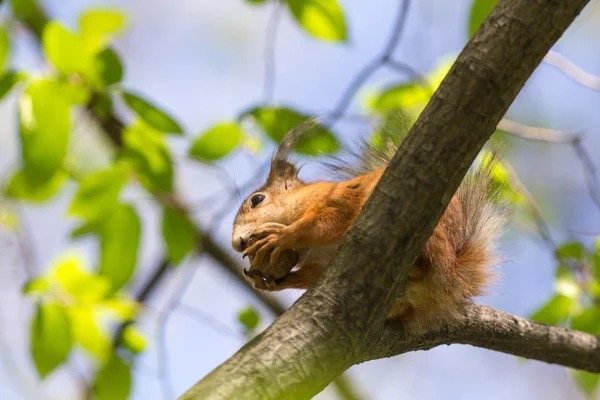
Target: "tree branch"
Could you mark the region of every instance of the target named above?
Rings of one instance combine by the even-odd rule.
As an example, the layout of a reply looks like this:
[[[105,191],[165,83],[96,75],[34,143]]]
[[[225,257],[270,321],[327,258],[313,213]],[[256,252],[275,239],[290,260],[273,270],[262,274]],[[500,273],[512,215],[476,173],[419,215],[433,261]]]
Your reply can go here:
[[[380,340],[376,342],[364,361],[393,356],[416,350],[426,350],[444,344],[466,344],[553,364],[600,373],[600,338],[586,333],[535,322],[484,306],[469,303],[461,320],[450,326],[445,326],[438,330],[422,336],[407,336],[400,327],[391,325],[387,327]]]
[[[372,358],[372,343],[380,340],[389,325],[385,323],[385,317],[393,301],[405,290],[407,274],[472,162],[528,78],[549,50],[587,3],[587,0],[537,2],[528,0],[501,0],[465,48],[402,144],[323,277],[283,315],[262,333],[184,394],[181,400],[234,398],[257,399],[309,398],[320,391],[334,378],[352,365]],[[510,350],[499,341],[493,343],[495,349]]]

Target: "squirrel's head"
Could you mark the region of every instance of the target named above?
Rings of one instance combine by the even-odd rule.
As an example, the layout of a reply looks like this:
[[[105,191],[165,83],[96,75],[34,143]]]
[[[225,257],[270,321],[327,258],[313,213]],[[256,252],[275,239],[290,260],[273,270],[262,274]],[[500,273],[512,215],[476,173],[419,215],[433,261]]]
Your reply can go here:
[[[280,158],[276,155],[271,162],[270,171],[266,183],[244,200],[234,220],[232,238],[232,246],[236,251],[241,252],[247,247],[250,237],[259,226],[266,223],[276,223],[288,225],[291,221],[294,206],[293,198],[289,194],[304,183],[298,177],[298,168],[288,160]]]

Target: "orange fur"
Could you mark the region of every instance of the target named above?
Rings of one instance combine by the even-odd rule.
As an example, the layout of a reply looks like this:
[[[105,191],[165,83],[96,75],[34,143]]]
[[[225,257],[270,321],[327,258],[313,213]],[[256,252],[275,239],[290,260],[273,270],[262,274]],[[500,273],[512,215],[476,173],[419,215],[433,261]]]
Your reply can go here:
[[[246,255],[253,255],[250,271],[255,288],[276,291],[288,288],[307,288],[317,280],[334,255],[337,248],[350,228],[384,172],[384,166],[342,182],[325,182],[305,183],[297,178],[297,169],[289,162],[275,158],[266,184],[243,203],[234,222],[233,247]],[[452,320],[469,298],[482,294],[491,277],[489,270],[494,261],[491,255],[493,241],[502,223],[501,215],[493,205],[488,167],[480,170],[466,179],[452,199],[410,273],[406,293],[398,299],[390,311],[389,318],[399,318],[411,331],[425,331],[438,324]],[[270,267],[277,262],[278,256],[284,249],[294,249],[300,253],[300,262],[283,278],[276,280],[269,276]],[[265,196],[260,204],[252,207],[251,198],[257,194]],[[244,247],[250,235],[260,238],[248,247]]]

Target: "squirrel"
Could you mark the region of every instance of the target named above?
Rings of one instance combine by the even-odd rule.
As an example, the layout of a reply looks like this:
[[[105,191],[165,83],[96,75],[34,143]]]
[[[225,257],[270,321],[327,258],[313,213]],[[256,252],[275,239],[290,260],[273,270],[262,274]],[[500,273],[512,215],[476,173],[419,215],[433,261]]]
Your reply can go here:
[[[298,178],[299,169],[290,159],[290,153],[305,131],[316,123],[315,119],[303,123],[286,134],[273,157],[266,182],[243,202],[234,220],[232,238],[233,249],[250,258],[251,268],[242,270],[257,290],[277,291],[289,288],[305,289],[314,284],[335,255],[336,251],[380,179],[399,144],[399,140],[408,130],[393,132],[378,143],[362,142],[362,152],[353,154],[355,163],[344,161],[327,164],[344,180],[338,181],[320,181],[309,183]],[[499,190],[494,187],[491,174],[493,166],[498,160],[494,157],[467,175],[454,195],[409,274],[406,292],[396,300],[388,314],[388,318],[397,319],[411,332],[425,332],[460,315],[461,309],[472,297],[482,295],[493,277],[491,269],[499,261],[493,254],[494,246],[506,220],[506,204],[499,200]]]

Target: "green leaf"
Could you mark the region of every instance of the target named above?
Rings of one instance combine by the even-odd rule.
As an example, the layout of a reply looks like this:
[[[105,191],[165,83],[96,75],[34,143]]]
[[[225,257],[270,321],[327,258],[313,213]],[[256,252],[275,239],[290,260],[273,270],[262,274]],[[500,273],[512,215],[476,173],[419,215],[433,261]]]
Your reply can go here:
[[[288,0],[288,5],[294,17],[297,21],[307,32],[320,39],[327,41],[347,41],[347,31],[345,19],[343,12],[337,0]]]
[[[187,216],[180,211],[167,207],[163,209],[162,231],[163,237],[166,244],[168,255],[171,262],[175,264],[179,264],[185,256],[192,251],[196,244],[196,237],[194,227]]]
[[[112,350],[110,335],[98,325],[95,313],[93,307],[72,307],[69,314],[72,322],[73,334],[75,341],[91,354],[101,361],[106,362],[109,358]]]
[[[214,126],[197,138],[193,143],[189,153],[192,157],[202,161],[212,161],[220,159],[224,157],[236,148],[239,144],[242,138],[243,134],[239,125],[235,123],[223,123]]]
[[[568,258],[575,259],[579,261],[583,259],[585,252],[585,246],[580,242],[571,241],[573,242],[562,243],[556,250],[556,256],[560,258]]]
[[[92,234],[97,234],[101,231],[102,223],[104,221],[93,221],[95,222],[85,223],[78,227],[74,228],[69,237],[74,240],[81,237]]]
[[[0,70],[3,70],[6,64],[10,49],[10,42],[9,37],[4,27],[0,26]]]
[[[59,366],[66,361],[73,344],[73,340],[69,318],[63,307],[57,304],[51,303],[37,306],[36,313],[32,320],[31,327],[31,353],[37,370],[39,375],[42,379],[51,373]]]
[[[574,278],[572,274],[571,270],[563,266],[559,266],[556,271],[556,280],[554,285],[557,293],[575,300],[581,295],[581,289],[578,283]]]
[[[31,202],[36,202],[38,203],[47,201],[59,192],[67,181],[67,174],[62,171],[58,171],[51,177],[44,182],[40,184],[36,182],[31,182],[26,174],[22,171],[17,171],[11,179],[6,189],[6,195],[10,197]]]
[[[268,0],[245,0],[249,3],[254,4],[263,4]]]
[[[121,155],[123,159],[130,162],[138,173],[141,182],[149,191],[154,191],[171,192],[173,183],[173,164],[169,150],[164,141],[164,136],[157,131],[141,122],[128,127],[125,131],[123,135],[124,148]]]
[[[257,313],[252,307],[248,307],[238,312],[238,319],[241,324],[248,330],[254,330],[258,325],[260,321],[259,315]]]
[[[421,84],[417,83],[409,83],[395,86],[387,89],[372,102],[371,107],[372,108],[377,111],[391,111],[396,109],[400,109],[404,110],[409,109],[417,114],[421,112],[430,99],[433,94],[432,89],[425,87]]]
[[[597,392],[598,386],[600,382],[600,374],[597,374],[586,371],[580,370],[574,370],[573,375],[575,380],[584,393],[592,398],[593,395]]]
[[[179,133],[180,135],[183,131],[176,121],[147,101],[132,93],[128,92],[123,92],[123,97],[125,102],[142,120],[152,127],[162,132]]]
[[[78,73],[86,74],[90,69],[93,56],[93,50],[87,47],[82,38],[73,33],[60,23],[56,21],[51,21],[45,27],[42,38],[42,43],[44,51],[50,62],[61,72],[65,74]]]
[[[118,298],[114,297],[103,301],[100,305],[110,312],[119,322],[123,322],[131,320],[140,307],[139,303],[138,303],[133,300],[125,298]]]
[[[119,56],[114,50],[107,48],[100,52],[96,55],[93,62],[95,74],[102,87],[107,86],[121,82],[123,75],[123,66]]]
[[[146,340],[143,334],[138,330],[130,325],[125,328],[123,332],[122,340],[122,344],[133,353],[136,354],[141,352],[145,350],[146,346]]]
[[[67,151],[71,127],[71,108],[75,105],[85,102],[89,93],[86,89],[64,82],[48,79],[32,81],[21,98],[19,114],[20,118],[20,132],[25,174],[31,184],[42,184],[54,176],[61,167]]]
[[[28,295],[42,295],[47,293],[51,285],[48,279],[44,277],[40,277],[29,280],[24,286],[23,289],[23,294]]]
[[[556,325],[564,323],[569,317],[577,306],[577,303],[575,299],[559,294],[557,294],[531,317],[532,320],[551,325]]]
[[[118,355],[114,354],[110,360],[102,369],[98,374],[94,383],[94,389],[97,400],[127,400],[131,389],[131,369]]]
[[[84,178],[81,182],[68,211],[70,215],[81,217],[89,221],[97,221],[111,211],[117,205],[121,190],[127,181],[127,172],[123,165],[116,164],[110,169],[94,173]]]
[[[125,18],[123,14],[113,10],[90,10],[81,15],[79,22],[82,37],[87,47],[95,52],[102,49],[109,44],[113,37],[123,29],[125,22]]]
[[[10,4],[12,8],[12,13],[15,20],[19,20],[27,23],[29,26],[36,27],[36,29],[45,25],[47,17],[36,0],[11,0]]]
[[[481,24],[487,17],[491,12],[495,6],[498,0],[474,0],[471,9],[469,21],[468,32],[469,38],[473,36]]]
[[[139,217],[135,211],[131,206],[122,204],[114,208],[113,212],[108,216],[104,222],[100,233],[101,239],[100,249],[101,253],[100,260],[100,274],[108,278],[112,284],[111,288],[114,292],[119,289],[129,281],[135,269],[140,238],[140,233],[141,229]]]
[[[270,138],[277,142],[281,141],[287,132],[294,128],[307,119],[308,117],[288,108],[257,107],[245,113],[254,117],[261,128]],[[317,125],[307,130],[305,134],[301,136],[297,146],[295,150],[299,153],[311,155],[328,154],[335,152],[339,149],[338,141],[332,133],[321,125]]]
[[[92,274],[84,270],[82,266],[82,261],[80,257],[70,255],[60,259],[54,267],[54,276],[63,289],[75,300],[80,304],[95,304],[106,297],[110,289],[110,283],[105,277]]]
[[[600,336],[600,308],[596,307],[592,307],[585,310],[581,313],[573,318],[571,322],[571,328],[577,330],[595,335]]]
[[[24,74],[11,71],[6,71],[0,78],[0,100],[4,98],[18,82],[22,80]]]

